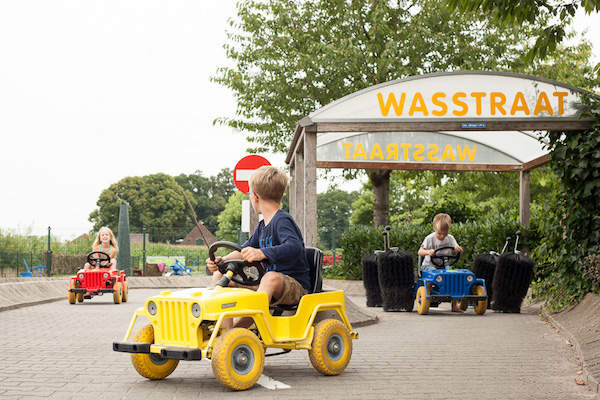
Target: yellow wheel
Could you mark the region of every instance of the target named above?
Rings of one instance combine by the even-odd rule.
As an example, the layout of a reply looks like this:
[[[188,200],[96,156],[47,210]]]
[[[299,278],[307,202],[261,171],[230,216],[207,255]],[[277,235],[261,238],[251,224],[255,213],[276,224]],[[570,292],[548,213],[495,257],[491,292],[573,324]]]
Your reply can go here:
[[[77,302],[82,303],[84,302],[84,294],[82,293],[78,293],[77,296]]]
[[[123,283],[122,298],[122,302],[127,302],[128,298],[128,284],[126,281],[124,282]]]
[[[486,312],[488,304],[488,299],[484,299],[486,300],[481,300],[477,301],[474,305],[474,309],[477,314],[482,315]],[[472,290],[476,295],[481,296],[485,295],[485,290],[483,286],[479,285],[477,285]]]
[[[69,290],[68,294],[68,300],[70,304],[75,304],[76,302],[76,294],[73,292],[72,292]],[[75,288],[74,283],[71,279],[69,286],[69,289],[70,289]]]
[[[459,304],[459,308],[463,311],[466,311],[468,307],[469,303],[469,301],[467,300],[460,300]]]
[[[262,374],[264,367],[264,349],[263,345],[256,335],[247,329],[239,328],[234,328],[226,331],[217,341],[213,350],[211,364],[213,372],[216,378],[221,384],[234,390],[244,390],[253,386]]]
[[[350,360],[352,353],[352,341],[347,328],[342,322],[336,319],[327,319],[320,322],[315,326],[313,339],[309,355],[311,363],[316,370],[325,375],[337,375],[345,370]]]
[[[180,360],[166,359],[155,353],[147,354],[137,353],[139,354],[131,354],[132,365],[139,374],[146,378],[154,380],[162,379],[170,375],[176,368]],[[141,328],[136,334],[133,339],[133,342],[146,343],[154,343],[153,325],[149,324]]]
[[[430,306],[430,300],[427,299],[425,286],[421,286],[417,291],[416,297],[417,309],[418,314],[423,315],[427,314],[429,310]]]
[[[120,282],[116,282],[114,285],[113,290],[114,288],[113,295],[113,299],[115,304],[120,304],[122,300],[122,287]]]

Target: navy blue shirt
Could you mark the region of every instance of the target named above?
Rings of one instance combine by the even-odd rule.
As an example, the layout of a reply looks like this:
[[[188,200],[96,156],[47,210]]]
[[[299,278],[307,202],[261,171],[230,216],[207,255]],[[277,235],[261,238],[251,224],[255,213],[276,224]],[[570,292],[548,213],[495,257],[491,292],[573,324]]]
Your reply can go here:
[[[261,261],[267,271],[276,271],[290,276],[297,280],[306,290],[310,291],[309,269],[303,240],[301,232],[299,228],[291,216],[286,212],[282,210],[278,210],[271,220],[269,224],[265,226],[264,220],[260,221],[256,229],[252,235],[242,246],[242,248],[249,247],[260,248],[267,258]]]

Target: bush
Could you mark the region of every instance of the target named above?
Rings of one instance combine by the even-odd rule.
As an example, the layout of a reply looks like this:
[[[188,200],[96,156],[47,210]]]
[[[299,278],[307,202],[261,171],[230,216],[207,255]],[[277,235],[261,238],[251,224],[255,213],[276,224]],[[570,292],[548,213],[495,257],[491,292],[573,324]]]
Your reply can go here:
[[[450,231],[464,251],[455,267],[469,269],[476,255],[493,251],[501,251],[507,236],[513,237],[508,249],[513,250],[515,233],[520,230],[522,234],[519,244],[519,249],[531,249],[537,245],[539,239],[536,229],[527,230],[518,223],[517,218],[506,214],[493,216],[479,221],[453,224]],[[351,227],[343,236],[341,242],[344,256],[341,265],[336,272],[345,279],[362,279],[362,273],[361,260],[363,256],[378,250],[383,250],[383,227],[363,226]],[[399,226],[393,226],[390,235],[390,245],[412,253],[415,259],[415,265],[419,265],[417,252],[424,238],[433,231],[431,224],[426,224],[407,224]],[[535,220],[532,220],[532,226],[535,226]]]

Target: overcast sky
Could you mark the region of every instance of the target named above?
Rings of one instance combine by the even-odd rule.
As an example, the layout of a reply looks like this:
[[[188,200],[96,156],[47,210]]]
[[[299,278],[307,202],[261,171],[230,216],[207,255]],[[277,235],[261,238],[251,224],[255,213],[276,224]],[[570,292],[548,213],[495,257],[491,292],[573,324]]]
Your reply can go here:
[[[64,239],[87,231],[92,227],[88,220],[101,191],[124,177],[162,172],[173,175],[201,170],[205,176],[214,175],[224,168],[233,168],[248,146],[243,135],[226,127],[212,126],[215,117],[234,115],[235,109],[234,98],[228,90],[208,81],[218,67],[227,63],[223,48],[227,19],[235,15],[235,2],[226,0],[187,1],[183,0],[123,0],[119,1],[69,0],[0,0],[0,173],[3,191],[0,197],[0,229],[44,234],[49,226]],[[600,36],[597,15],[577,18],[578,30],[589,26],[588,38],[598,44]],[[262,154],[277,166],[284,167],[284,154]],[[594,49],[596,63],[600,61],[598,45]],[[327,185],[320,181],[320,191]]]

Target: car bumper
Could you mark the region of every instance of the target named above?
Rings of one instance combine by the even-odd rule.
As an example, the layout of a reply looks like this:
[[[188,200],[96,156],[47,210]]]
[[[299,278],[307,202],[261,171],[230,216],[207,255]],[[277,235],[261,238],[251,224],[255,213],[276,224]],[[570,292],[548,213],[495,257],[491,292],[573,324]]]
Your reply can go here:
[[[113,288],[109,288],[95,289],[89,290],[85,288],[71,288],[70,287],[69,292],[87,294],[85,293],[92,294],[113,293],[114,289]]]
[[[449,302],[453,300],[460,300],[481,301],[486,300],[489,298],[486,296],[468,295],[460,297],[457,297],[453,298],[452,296],[444,295],[432,295],[427,297],[427,299],[433,302]]]
[[[167,359],[185,360],[189,361],[202,359],[202,354],[201,349],[195,348],[176,347],[178,348],[165,347],[160,349],[160,356]],[[150,354],[151,343],[113,342],[113,350],[118,352]]]

